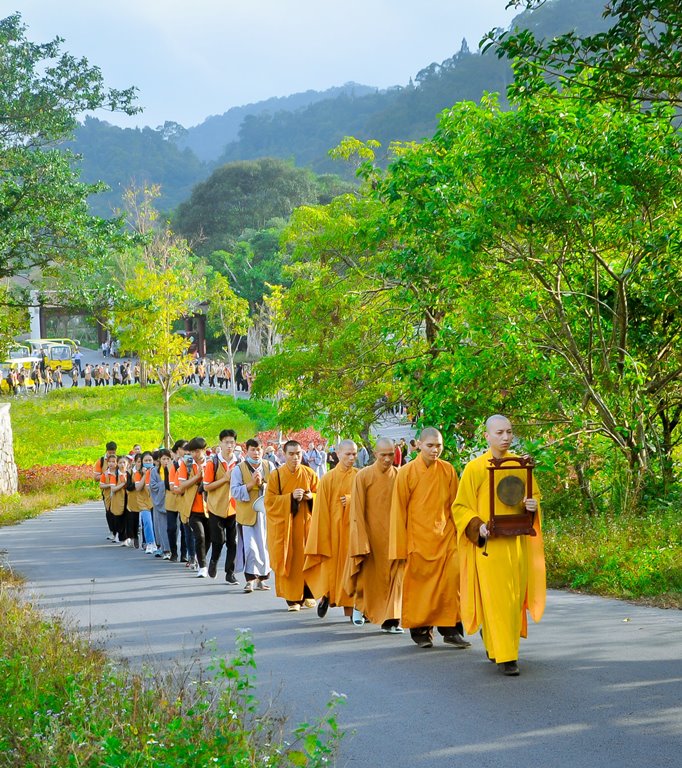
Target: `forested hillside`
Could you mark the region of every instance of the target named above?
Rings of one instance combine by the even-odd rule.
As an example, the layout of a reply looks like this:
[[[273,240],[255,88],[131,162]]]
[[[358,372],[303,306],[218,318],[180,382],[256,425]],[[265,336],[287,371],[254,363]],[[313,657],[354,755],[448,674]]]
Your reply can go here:
[[[113,190],[93,198],[92,210],[104,216],[120,205],[120,193],[133,181],[161,184],[160,209],[170,211],[189,196],[192,187],[225,162],[269,157],[283,158],[322,173],[342,170],[328,158],[328,151],[346,135],[379,140],[385,148],[394,140],[419,140],[433,133],[439,111],[461,100],[478,100],[485,91],[504,93],[511,77],[508,63],[495,57],[493,53],[479,54],[475,41],[470,46],[463,40],[456,54],[442,62],[426,65],[408,84],[381,91],[351,83],[324,93],[309,92],[232,109],[223,115],[212,117],[190,130],[169,121],[161,129],[120,129],[90,117],[78,131],[72,149],[82,155],[83,181],[104,180]],[[575,28],[582,35],[606,28],[602,15],[605,0],[550,0],[536,11],[520,14],[511,25],[532,29],[538,37],[551,37]]]

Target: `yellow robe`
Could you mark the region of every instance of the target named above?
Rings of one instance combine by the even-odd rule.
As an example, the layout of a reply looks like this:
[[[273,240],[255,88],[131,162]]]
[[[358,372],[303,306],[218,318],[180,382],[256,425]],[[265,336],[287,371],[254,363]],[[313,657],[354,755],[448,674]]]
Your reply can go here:
[[[454,626],[460,619],[459,592],[459,563],[457,555],[457,536],[451,509],[458,487],[457,476],[453,467],[439,458],[428,467],[420,455],[399,469],[393,491],[389,537],[389,559],[405,561],[402,607],[402,625],[407,628],[434,626]]]
[[[267,519],[267,543],[271,566],[275,574],[277,595],[291,602],[303,601],[304,583],[303,567],[304,561],[304,549],[310,526],[312,501],[303,500],[299,502],[298,511],[294,517],[291,513],[292,492],[298,487],[316,494],[318,482],[317,474],[307,466],[300,465],[294,474],[285,466],[271,473],[266,489],[264,501]]]
[[[537,536],[498,537],[489,539],[486,547],[487,557],[483,555],[483,550],[465,536],[465,530],[470,521],[476,516],[487,523],[489,519],[489,460],[493,454],[489,451],[468,463],[463,473],[453,511],[459,533],[459,547],[461,566],[461,584],[462,616],[465,629],[470,635],[482,627],[484,644],[490,657],[500,663],[518,659],[520,636],[527,637],[527,611],[536,623],[543,615],[545,604],[545,564],[540,512],[535,515],[534,528]],[[526,470],[509,470],[495,473],[496,484],[506,475],[516,475],[525,481]],[[514,511],[497,500],[496,514]],[[533,497],[539,500],[539,492],[534,482]]]
[[[355,607],[363,612],[372,623],[380,624],[389,619],[399,619],[401,614],[403,567],[396,561],[389,561],[388,552],[390,514],[393,488],[398,471],[393,465],[384,473],[375,464],[358,472],[353,485],[350,515],[350,536],[345,587],[347,593],[355,596]]]
[[[343,588],[344,570],[348,556],[349,534],[349,522],[352,485],[358,470],[354,467],[346,470],[339,464],[320,479],[313,507],[311,526],[305,549],[304,577],[316,599],[328,594],[331,606],[353,607],[353,598]],[[340,500],[342,496],[347,496],[347,502],[344,508]]]

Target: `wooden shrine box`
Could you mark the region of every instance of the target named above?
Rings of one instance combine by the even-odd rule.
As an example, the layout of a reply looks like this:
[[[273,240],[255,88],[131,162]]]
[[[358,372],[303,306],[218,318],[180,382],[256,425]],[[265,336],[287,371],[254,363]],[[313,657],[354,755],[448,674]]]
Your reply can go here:
[[[536,532],[533,527],[535,514],[527,511],[523,505],[524,498],[533,498],[533,478],[532,474],[535,463],[531,456],[519,457],[511,456],[497,459],[492,457],[489,461],[489,478],[490,516],[488,527],[491,537],[528,535],[535,536]],[[518,470],[525,470],[525,483],[518,476],[509,474],[502,478],[496,486],[495,473],[507,470]],[[496,511],[498,498],[505,506],[517,508],[518,512],[513,513]]]

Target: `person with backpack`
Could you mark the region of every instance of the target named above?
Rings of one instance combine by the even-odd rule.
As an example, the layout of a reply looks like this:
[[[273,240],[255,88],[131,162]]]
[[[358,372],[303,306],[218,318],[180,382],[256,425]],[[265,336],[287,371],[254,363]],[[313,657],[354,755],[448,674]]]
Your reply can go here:
[[[152,512],[154,529],[157,546],[156,557],[161,557],[165,560],[171,560],[171,550],[168,535],[166,504],[166,476],[162,475],[163,467],[167,468],[171,460],[171,452],[166,449],[161,449],[153,453],[153,459],[154,465],[150,473],[149,487],[152,503]]]
[[[246,441],[246,457],[232,471],[230,492],[235,500],[238,538],[236,571],[244,572],[246,583],[244,591],[248,593],[253,592],[254,587],[263,590],[271,589],[266,583],[270,575],[270,564],[266,536],[266,516],[263,496],[270,474],[275,469],[268,461],[263,459],[263,450],[261,441],[255,437]]]
[[[208,514],[205,509],[205,504],[203,492],[203,470],[205,461],[206,441],[203,437],[195,437],[184,446],[187,452],[179,463],[177,473],[177,486],[181,494],[178,506],[182,523],[189,524],[194,537],[194,546],[198,566],[197,577],[205,579],[208,575],[208,569],[206,563],[206,555],[207,545],[210,540],[210,533],[208,525]]]
[[[93,470],[93,480],[99,483],[102,493],[102,497],[105,508],[105,513],[108,527],[110,532],[106,539],[114,540],[115,533],[109,513],[109,508],[106,495],[105,490],[102,486],[102,476],[108,469],[110,457],[114,459],[114,469],[116,465],[117,445],[114,441],[108,441],[105,446],[105,453],[95,464]]]
[[[226,546],[225,579],[228,584],[234,585],[239,584],[234,574],[237,546],[236,505],[230,494],[230,480],[232,471],[237,463],[234,453],[237,439],[236,431],[229,429],[225,429],[220,432],[218,450],[206,464],[204,471],[204,488],[207,493],[207,504],[211,545],[211,551],[208,572],[209,577],[216,578],[217,568],[223,546]]]

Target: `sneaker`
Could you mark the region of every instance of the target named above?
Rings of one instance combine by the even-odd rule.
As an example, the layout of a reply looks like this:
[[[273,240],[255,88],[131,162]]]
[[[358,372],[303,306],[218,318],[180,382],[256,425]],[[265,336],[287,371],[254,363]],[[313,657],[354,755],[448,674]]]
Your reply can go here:
[[[244,588],[244,592],[247,593],[252,593],[254,589],[252,581],[248,581],[250,582],[247,582]]]
[[[145,554],[155,554],[157,550],[156,551],[156,546],[152,544],[148,544],[145,548]]]
[[[178,558],[177,554],[171,554],[170,558],[170,562],[174,562],[174,563],[178,562]]]
[[[170,561],[171,559],[171,553],[169,552],[164,552],[162,556],[163,558],[163,560],[167,560]]]
[[[208,567],[208,576],[211,578],[216,578],[217,572],[217,561],[213,560],[210,560]]]
[[[182,556],[181,558],[181,562],[186,563],[188,563],[188,558],[186,556]]]
[[[225,575],[225,580],[228,584],[233,585],[238,585],[239,583],[234,573],[228,572]]]
[[[382,626],[381,631],[385,633],[392,634],[403,634],[404,630],[401,626],[397,625],[390,625],[386,627]]]
[[[312,599],[305,599],[301,607],[304,608],[308,609],[315,608],[316,606],[316,602],[315,600],[311,598]]]
[[[365,621],[362,612],[353,607],[351,619],[352,623],[356,626],[360,626],[364,625]]]
[[[198,562],[195,557],[189,564],[191,569],[195,571],[199,571],[199,567]]]
[[[325,596],[321,598],[317,606],[317,613],[319,618],[323,618],[326,616],[329,606],[329,596]]]
[[[258,579],[256,585],[256,589],[264,591],[268,591],[272,588],[262,580]]]
[[[289,605],[287,610],[290,612],[297,612],[301,610],[301,604],[297,603],[292,603],[294,604]]]
[[[162,558],[164,554],[162,549],[156,549],[154,552],[154,556],[157,558]]]
[[[206,578],[208,575],[208,571],[207,567],[199,567],[197,570],[197,575],[196,573],[197,578]]]
[[[107,534],[106,540],[111,541],[115,541],[115,536],[111,534],[109,534],[108,536]]]
[[[129,538],[127,538],[119,545],[121,546],[132,547],[133,545],[133,540]]]

